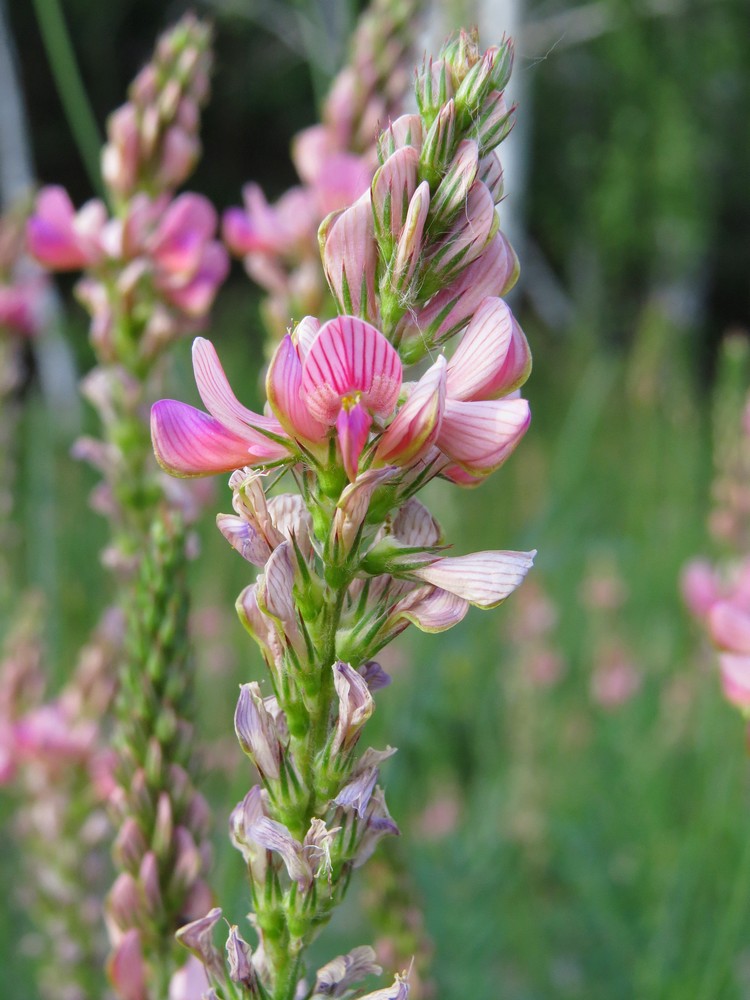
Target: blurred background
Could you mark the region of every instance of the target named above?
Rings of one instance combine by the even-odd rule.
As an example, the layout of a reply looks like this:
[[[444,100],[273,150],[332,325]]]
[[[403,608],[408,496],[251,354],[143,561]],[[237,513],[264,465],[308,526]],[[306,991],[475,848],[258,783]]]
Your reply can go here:
[[[417,30],[419,54],[460,24],[478,23],[485,47],[508,32],[516,38],[517,127],[502,149],[507,197],[499,212],[521,259],[522,275],[511,301],[534,351],[531,430],[511,461],[479,491],[462,493],[435,484],[427,498],[459,553],[478,548],[539,548],[537,566],[521,591],[496,612],[473,611],[460,627],[440,637],[404,635],[388,657],[395,683],[379,694],[370,742],[400,747],[384,774],[391,811],[403,830],[315,947],[320,960],[378,936],[384,949],[399,934],[420,958],[425,998],[735,1000],[750,997],[750,788],[743,722],[721,699],[712,655],[681,604],[679,573],[693,555],[738,556],[735,540],[709,532],[718,460],[738,447],[749,371],[747,338],[750,325],[750,9],[747,0],[595,0],[588,2],[489,2],[427,6]],[[317,107],[344,56],[359,7],[339,1],[215,0],[190,6],[215,21],[213,96],[203,118],[204,156],[189,184],[221,209],[239,203],[242,184],[253,178],[273,200],[297,180],[288,154],[292,134],[317,120]],[[57,684],[107,601],[108,577],[97,561],[106,528],[86,504],[95,474],[69,457],[70,444],[94,419],[68,394],[61,374],[68,359],[79,376],[92,366],[85,315],[60,281],[66,331],[59,369],[43,379],[43,362],[30,351],[24,380],[16,539],[8,553],[18,585],[43,593],[48,667]],[[221,481],[200,529],[203,553],[193,566],[201,734],[206,743],[206,786],[216,808],[217,886],[238,920],[246,905],[241,863],[225,839],[226,816],[249,782],[230,726],[237,682],[261,675],[260,664],[234,616],[234,599],[249,579],[246,566],[213,528],[213,513],[230,507],[229,490]],[[188,6],[151,0],[64,0],[62,6],[98,129],[151,51],[155,37]],[[92,195],[91,183],[52,74],[35,12],[46,2],[4,2],[3,31],[15,52],[35,179],[65,185],[77,205]],[[237,264],[214,309],[209,331],[244,402],[254,404],[263,355],[257,293]],[[31,1000],[36,939],[25,920],[10,837],[0,837],[0,959],[4,996]],[[188,343],[180,345],[173,395],[193,399]],[[8,818],[13,798],[4,795],[0,810]]]

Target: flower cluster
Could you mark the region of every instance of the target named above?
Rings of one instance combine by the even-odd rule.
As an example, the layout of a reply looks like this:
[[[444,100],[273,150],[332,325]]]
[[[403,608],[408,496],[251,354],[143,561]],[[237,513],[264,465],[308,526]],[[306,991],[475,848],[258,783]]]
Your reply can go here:
[[[142,192],[134,196],[115,217],[110,218],[102,201],[92,200],[76,212],[66,192],[60,187],[47,187],[40,192],[28,229],[29,248],[39,262],[56,271],[83,270],[87,273],[75,289],[80,300],[92,316],[91,339],[99,357],[106,361],[127,360],[134,354],[138,363],[152,361],[174,337],[197,329],[205,317],[228,270],[228,259],[220,243],[213,239],[217,224],[216,210],[203,196],[187,193],[172,199],[167,193],[154,198]]]
[[[202,195],[173,193],[192,171],[200,149],[198,138],[199,108],[208,95],[210,29],[189,14],[161,38],[153,58],[132,83],[129,101],[112,114],[108,123],[108,141],[102,153],[102,174],[114,212],[111,218],[104,202],[94,198],[77,211],[63,188],[49,186],[40,192],[27,231],[29,250],[46,268],[56,271],[81,270],[86,273],[76,288],[79,299],[92,316],[91,338],[99,360],[146,368],[176,336],[199,329],[228,270],[227,253],[214,237],[218,220],[213,206]]]
[[[182,939],[204,963],[215,989],[246,996],[345,995],[349,985],[301,987],[303,953],[345,892],[353,870],[365,862],[383,836],[398,832],[378,783],[380,767],[393,748],[356,753],[364,725],[375,708],[373,694],[389,679],[373,657],[411,623],[428,633],[446,630],[461,621],[471,605],[491,609],[521,584],[535,553],[491,550],[457,557],[446,555],[442,529],[415,494],[436,475],[461,485],[476,486],[509,457],[529,425],[529,407],[517,392],[531,369],[526,339],[502,297],[517,275],[516,258],[500,230],[495,208],[501,189],[501,169],[495,150],[511,125],[503,94],[513,60],[510,42],[481,54],[473,36],[462,34],[417,76],[418,113],[397,119],[378,140],[381,165],[367,190],[348,208],[327,218],[319,232],[324,268],[339,314],[325,323],[307,315],[280,341],[267,370],[268,412],[255,414],[237,400],[211,343],[198,338],[193,351],[195,378],[207,413],[174,400],[161,400],[152,409],[152,443],[161,465],[175,476],[197,476],[231,471],[234,514],[219,514],[218,526],[233,547],[261,572],[237,599],[239,617],[260,648],[269,670],[273,693],[265,696],[257,682],[241,686],[234,730],[261,778],[232,813],[231,838],[248,865],[258,945],[254,950],[231,928],[225,965],[210,938],[220,910],[181,931]],[[432,363],[414,381],[404,381],[405,369],[430,354]],[[408,986],[398,978],[391,988],[371,995],[380,999],[406,997]],[[283,476],[298,492],[276,492]],[[450,356],[443,352],[456,333],[461,338]],[[355,959],[340,958],[342,974]]]
[[[320,268],[316,235],[319,223],[330,213],[347,207],[368,188],[377,165],[376,136],[381,125],[401,113],[410,78],[407,71],[419,2],[415,0],[374,0],[360,20],[353,38],[350,60],[335,79],[323,107],[321,123],[301,131],[292,142],[292,158],[302,184],[291,188],[271,206],[256,183],[247,184],[243,191],[244,207],[228,209],[223,219],[223,236],[231,252],[242,259],[249,276],[269,293],[264,305],[264,319],[274,339],[283,336],[291,316],[326,311],[327,290]]]

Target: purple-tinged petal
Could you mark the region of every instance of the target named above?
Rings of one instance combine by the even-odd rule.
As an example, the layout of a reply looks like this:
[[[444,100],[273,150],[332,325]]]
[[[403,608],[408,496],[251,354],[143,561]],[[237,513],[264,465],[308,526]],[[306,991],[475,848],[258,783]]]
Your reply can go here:
[[[186,192],[172,201],[161,219],[148,248],[159,266],[170,272],[181,272],[194,271],[199,265],[205,244],[213,237],[217,223],[217,214],[212,204],[203,196]]]
[[[259,607],[276,621],[280,640],[292,646],[300,657],[306,657],[305,642],[298,622],[297,611],[293,590],[295,582],[295,569],[296,563],[291,542],[285,541],[274,550],[268,561],[264,573],[258,579],[257,599]]]
[[[203,402],[210,414],[237,435],[248,435],[250,442],[264,442],[268,445],[273,443],[256,429],[268,430],[284,437],[284,430],[276,419],[257,414],[243,406],[237,399],[230,386],[216,351],[211,342],[198,336],[193,343],[192,355],[194,372],[199,393]]]
[[[388,988],[380,989],[362,996],[359,1000],[408,1000],[409,992],[409,985],[406,978],[397,974],[394,983]]]
[[[349,995],[349,990],[368,975],[381,975],[382,969],[377,963],[375,951],[370,946],[361,946],[354,949],[344,956],[339,956],[322,967],[318,970],[311,1000]]]
[[[359,868],[371,857],[379,842],[386,835],[400,835],[399,828],[390,815],[386,805],[384,791],[377,785],[370,798],[365,819],[363,824],[364,828],[359,839],[352,862],[353,868]]]
[[[374,702],[366,683],[359,673],[348,664],[340,661],[333,665],[334,683],[339,703],[339,709],[335,735],[333,741],[332,754],[349,751],[356,743],[361,729],[374,710]]]
[[[372,748],[368,748],[357,762],[352,772],[350,779],[333,801],[341,807],[353,810],[360,818],[364,817],[378,778],[380,764],[396,752],[395,748],[388,747],[385,751],[377,751]]]
[[[397,353],[387,339],[371,324],[351,316],[340,316],[323,325],[304,362],[301,392],[303,399],[314,418],[330,426],[335,423],[345,397],[356,397],[371,413],[381,416],[388,416],[396,405],[401,387],[402,367]]]
[[[94,246],[86,246],[77,233],[75,227],[76,213],[68,194],[61,186],[44,187],[38,194],[34,211],[27,224],[27,243],[30,253],[41,263],[48,267],[59,270],[75,270],[84,268],[97,257]]]
[[[297,883],[304,892],[313,882],[313,872],[301,844],[293,838],[288,829],[282,824],[265,816],[258,819],[246,832],[247,836],[266,849],[280,854],[291,879]]]
[[[266,539],[257,527],[243,518],[227,514],[218,514],[216,520],[217,525],[222,534],[232,546],[245,559],[257,567],[262,568],[270,556],[271,550]]]
[[[419,588],[404,596],[389,612],[388,625],[403,619],[413,624],[422,631],[428,633],[436,633],[448,630],[463,620],[468,611],[469,602],[453,593],[433,586]]]
[[[425,505],[414,497],[404,503],[393,520],[392,527],[392,534],[406,547],[431,547],[441,544],[443,537],[441,527]]]
[[[267,461],[277,461],[284,456],[284,449],[270,441],[262,442],[263,452],[256,443],[231,432],[215,419],[187,404],[172,400],[160,400],[151,409],[151,433],[155,453],[160,465],[170,474],[183,477],[202,476],[231,471],[248,464]]]
[[[365,681],[370,691],[373,692],[389,686],[392,681],[391,675],[388,674],[379,663],[373,660],[370,660],[359,666],[358,671]]]
[[[445,557],[411,571],[412,577],[433,585],[478,607],[491,608],[502,602],[520,585],[533,563],[535,552],[493,551],[483,551],[460,557]]]
[[[445,403],[446,387],[446,360],[441,355],[414,387],[408,399],[399,409],[394,419],[380,439],[375,454],[375,461],[399,465],[410,465],[422,458],[437,440],[441,425]]]
[[[370,469],[360,475],[344,489],[337,503],[333,524],[333,535],[340,547],[341,553],[348,554],[360,529],[366,518],[373,493],[396,474],[397,469],[388,467],[381,469]]]
[[[266,381],[266,388],[268,400],[281,425],[292,435],[307,441],[318,442],[327,435],[328,425],[318,420],[310,413],[301,396],[302,376],[302,365],[292,338],[287,334],[275,350],[268,369]]]
[[[349,409],[343,408],[339,412],[336,423],[338,445],[342,456],[344,467],[350,482],[354,482],[357,477],[359,458],[368,439],[372,418],[370,414],[359,403]]]
[[[519,399],[463,402],[447,399],[443,420],[437,443],[439,448],[454,461],[458,463],[474,474],[486,473],[499,467],[511,454],[527,430],[530,422],[530,412],[527,400]]]
[[[251,757],[261,775],[267,779],[279,779],[282,751],[276,726],[272,717],[267,710],[257,682],[240,685],[240,693],[236,708],[234,721],[236,734],[243,751]]]
[[[257,581],[243,590],[237,599],[236,608],[240,620],[248,632],[258,644],[270,670],[274,672],[280,671],[283,665],[284,653],[274,621],[258,604],[258,593],[259,585]]]
[[[483,301],[466,330],[448,366],[447,389],[450,398],[460,400],[495,399],[517,389],[527,378],[531,368],[531,356],[526,339],[505,302],[497,297],[489,297]]]

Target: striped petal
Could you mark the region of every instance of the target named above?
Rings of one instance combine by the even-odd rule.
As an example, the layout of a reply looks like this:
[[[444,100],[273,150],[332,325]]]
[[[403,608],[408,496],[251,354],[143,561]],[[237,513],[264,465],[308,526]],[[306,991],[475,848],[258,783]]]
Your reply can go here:
[[[292,338],[287,334],[278,346],[269,365],[266,381],[266,389],[269,403],[280,422],[289,433],[309,441],[319,441],[328,433],[328,426],[311,415],[301,397],[302,373],[302,364]]]
[[[338,216],[330,217],[322,223],[319,232],[324,267],[328,283],[342,313],[373,319],[377,313],[375,295],[375,280],[378,250],[374,235],[373,217],[369,189],[352,206]]]
[[[531,368],[531,356],[526,339],[505,302],[498,297],[488,297],[482,303],[471,321],[448,366],[447,389],[449,397],[458,400],[496,399],[514,390],[526,380]]]
[[[246,465],[288,457],[288,453],[280,446],[267,440],[262,443],[264,450],[256,447],[256,443],[234,433],[213,418],[191,406],[174,400],[160,400],[151,409],[151,434],[156,457],[162,467],[171,474],[182,477],[202,476],[231,471]]]
[[[284,436],[284,431],[277,419],[258,414],[246,408],[238,401],[231,388],[215,349],[208,340],[199,337],[194,340],[192,352],[194,373],[199,393],[204,404],[211,415],[236,434],[246,436],[252,441],[256,440],[268,443],[269,439],[253,429],[258,428]]]
[[[436,440],[440,431],[445,403],[446,385],[446,360],[441,355],[433,366],[423,375],[379,441],[375,454],[375,461],[399,465],[408,465],[423,457]]]
[[[501,603],[520,585],[532,565],[536,552],[492,551],[484,551],[460,557],[445,557],[413,570],[410,576],[435,586],[478,607],[491,608]]]
[[[462,620],[468,611],[469,601],[445,590],[430,586],[425,586],[411,592],[393,607],[389,616],[389,622],[403,619],[413,624],[422,631],[429,633],[438,633],[451,628]]]
[[[312,417],[330,426],[336,422],[344,397],[358,395],[360,401],[371,413],[382,416],[389,416],[397,403],[402,381],[402,367],[398,354],[386,338],[371,324],[351,316],[340,316],[324,324],[312,345],[303,365],[301,395]]]
[[[530,412],[527,400],[520,399],[461,402],[448,399],[437,444],[446,455],[474,474],[486,473],[500,466],[511,454],[528,428],[530,421]]]

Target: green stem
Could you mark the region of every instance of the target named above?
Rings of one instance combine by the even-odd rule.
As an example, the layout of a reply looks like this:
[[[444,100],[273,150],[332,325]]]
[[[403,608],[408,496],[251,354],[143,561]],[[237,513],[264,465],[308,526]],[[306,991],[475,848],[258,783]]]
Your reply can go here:
[[[99,195],[104,194],[99,165],[99,154],[102,142],[98,127],[80,75],[71,41],[58,0],[33,0],[38,24],[47,55],[64,110],[92,186]]]

